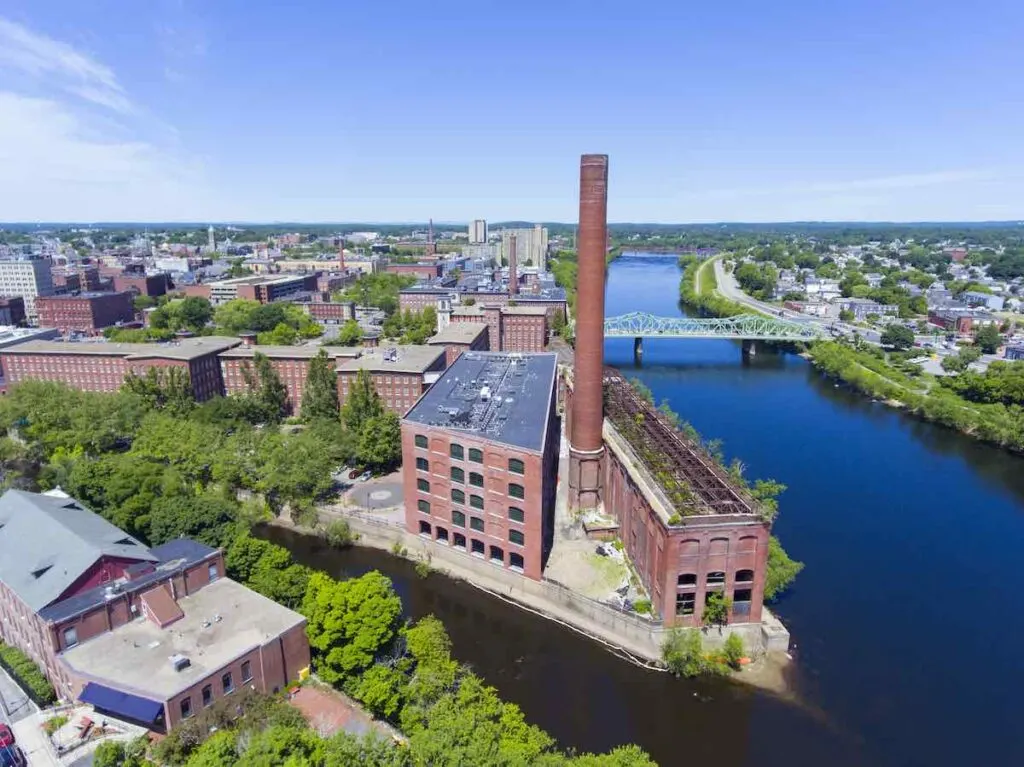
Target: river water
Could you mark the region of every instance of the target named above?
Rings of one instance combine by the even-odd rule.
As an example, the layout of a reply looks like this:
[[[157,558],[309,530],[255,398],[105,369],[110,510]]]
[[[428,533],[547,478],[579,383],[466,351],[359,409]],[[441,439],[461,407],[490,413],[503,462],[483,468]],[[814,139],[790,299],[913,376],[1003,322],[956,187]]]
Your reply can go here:
[[[639,744],[664,766],[714,760],[716,767],[767,765],[967,765],[1024,763],[1024,705],[1018,691],[1024,688],[1024,604],[1018,583],[1024,560],[1024,461],[856,396],[819,377],[800,357],[764,350],[744,361],[737,341],[646,340],[642,367],[634,367],[631,339],[610,339],[606,344],[606,362],[640,379],[708,438],[723,439],[726,457],[740,457],[750,478],[771,477],[788,485],[775,529],[792,556],[806,562],[806,570],[775,608],[792,632],[796,658],[792,671],[798,705],[720,680],[683,681],[632,667],[569,631],[495,601],[470,586],[435,575],[420,580],[408,563],[371,550],[330,551],[317,541],[276,529],[266,534],[291,548],[300,561],[341,576],[379,568],[393,579],[411,617],[435,613],[449,629],[455,653],[566,747],[598,751],[631,741]],[[607,315],[639,310],[678,316],[678,269],[672,259],[631,257],[617,260],[609,269]]]

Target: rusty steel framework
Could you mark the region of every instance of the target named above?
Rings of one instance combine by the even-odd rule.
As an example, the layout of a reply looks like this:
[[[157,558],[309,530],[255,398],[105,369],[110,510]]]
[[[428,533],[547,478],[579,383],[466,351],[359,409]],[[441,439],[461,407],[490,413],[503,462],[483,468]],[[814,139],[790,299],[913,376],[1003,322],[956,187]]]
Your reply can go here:
[[[624,437],[633,444],[635,452],[643,459],[664,489],[665,482],[656,475],[667,468],[674,484],[689,488],[688,500],[682,504],[672,497],[679,515],[690,516],[701,514],[757,514],[758,510],[754,502],[739,491],[726,473],[704,450],[681,433],[664,415],[638,394],[632,385],[616,370],[606,369],[604,380],[606,414]],[[651,465],[651,455],[657,456],[659,465]]]

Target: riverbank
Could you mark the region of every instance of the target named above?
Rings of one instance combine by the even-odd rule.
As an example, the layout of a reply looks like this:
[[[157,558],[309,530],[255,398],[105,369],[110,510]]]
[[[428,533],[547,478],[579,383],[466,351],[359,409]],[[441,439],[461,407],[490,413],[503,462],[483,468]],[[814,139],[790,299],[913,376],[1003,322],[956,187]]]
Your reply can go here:
[[[344,506],[318,508],[322,529],[336,519],[344,519],[358,536],[358,546],[374,549],[415,563],[422,578],[435,573],[464,583],[515,608],[555,623],[596,643],[615,656],[647,671],[667,672],[662,660],[662,645],[671,632],[657,624],[617,610],[550,581],[531,581],[456,551],[431,545],[429,541],[406,531],[395,509],[383,509],[372,513]],[[791,702],[797,700],[788,672],[792,656],[780,649],[751,652],[751,663],[723,678],[759,689]],[[776,647],[779,636],[788,645],[788,633],[779,620],[765,607],[763,624],[701,630],[705,650],[714,651],[722,647],[731,632],[740,634],[746,647]],[[269,524],[312,536],[319,536],[319,531],[296,524],[286,518],[277,518]]]
[[[679,264],[684,270],[679,282],[679,291],[680,299],[685,306],[692,308],[707,316],[722,317],[756,313],[748,307],[725,298],[717,293],[717,282],[713,263],[729,254],[718,254],[701,262],[695,255],[680,257]]]

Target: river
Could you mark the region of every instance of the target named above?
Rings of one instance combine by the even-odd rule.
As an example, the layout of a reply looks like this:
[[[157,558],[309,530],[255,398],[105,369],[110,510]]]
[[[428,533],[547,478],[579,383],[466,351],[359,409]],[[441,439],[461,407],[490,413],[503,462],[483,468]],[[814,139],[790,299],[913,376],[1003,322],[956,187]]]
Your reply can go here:
[[[1024,749],[1023,660],[1017,642],[1024,638],[1024,607],[1017,578],[1024,566],[1024,460],[915,419],[833,386],[797,356],[764,350],[745,361],[736,341],[646,340],[643,366],[634,368],[631,339],[606,341],[606,362],[639,379],[708,438],[723,439],[725,456],[741,458],[750,478],[771,477],[787,484],[775,530],[792,556],[806,562],[805,572],[774,608],[792,631],[796,660],[791,673],[800,704],[785,703],[763,693],[718,680],[684,681],[637,669],[566,630],[493,600],[470,586],[435,575],[420,580],[410,564],[383,553],[356,548],[338,554],[314,540],[280,530],[267,532],[305,563],[339,575],[381,569],[393,579],[411,617],[434,613],[449,627],[455,653],[566,747],[599,751],[627,742],[639,743],[663,766],[714,760],[716,767],[767,765],[952,765],[1020,763]],[[672,259],[631,257],[616,260],[609,269],[607,315],[639,310],[677,316],[679,270]]]

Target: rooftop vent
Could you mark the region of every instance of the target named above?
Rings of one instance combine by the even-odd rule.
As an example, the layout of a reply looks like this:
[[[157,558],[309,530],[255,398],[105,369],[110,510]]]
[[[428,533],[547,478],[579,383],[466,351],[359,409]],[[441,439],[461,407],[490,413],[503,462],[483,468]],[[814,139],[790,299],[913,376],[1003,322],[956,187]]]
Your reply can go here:
[[[176,672],[180,672],[189,667],[191,663],[189,658],[180,654],[176,654],[169,657],[172,666]]]

